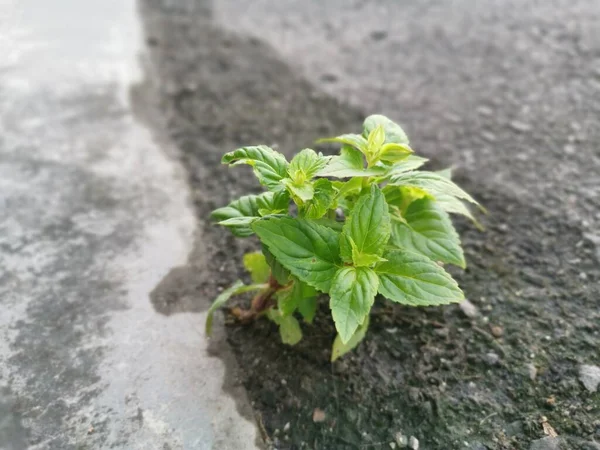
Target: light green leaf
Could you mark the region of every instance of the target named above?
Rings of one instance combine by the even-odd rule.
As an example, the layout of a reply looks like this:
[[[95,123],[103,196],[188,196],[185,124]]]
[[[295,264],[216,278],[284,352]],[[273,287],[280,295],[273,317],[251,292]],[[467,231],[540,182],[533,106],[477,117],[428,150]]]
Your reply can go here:
[[[365,155],[370,166],[380,158],[378,158],[381,146],[385,143],[385,131],[382,125],[378,125],[369,133],[368,138],[367,151]]]
[[[466,267],[464,256],[459,237],[453,226],[449,215],[437,206],[435,202],[426,198],[412,202],[403,215],[405,222],[394,222],[392,240],[396,246],[420,253],[433,260],[456,265],[462,268]]]
[[[291,179],[287,178],[282,180],[282,184],[286,187],[295,203],[300,205],[307,201],[311,200],[314,195],[314,187],[312,182],[306,180],[303,184],[298,184],[294,183]]]
[[[225,154],[222,159],[222,163],[234,165],[243,164],[247,164],[253,167],[254,172],[261,184],[268,187],[272,191],[278,191],[282,189],[280,181],[287,176],[288,163],[283,155],[264,145],[259,146],[243,147],[231,152]]]
[[[308,324],[312,323],[317,310],[318,305],[316,295],[311,297],[307,297],[300,300],[298,306],[298,310]]]
[[[414,152],[408,145],[404,144],[393,143],[389,143],[382,146],[378,156],[379,160],[393,163],[400,162],[404,160]]]
[[[243,217],[235,217],[231,218],[218,222],[218,224],[223,226],[235,228],[243,226],[248,226],[255,221],[260,219],[260,217],[249,217],[245,216]]]
[[[476,227],[480,230],[484,229],[483,225],[477,220],[467,206],[459,199],[450,195],[444,194],[438,194],[435,198],[436,205],[448,213],[462,215],[470,219]]]
[[[330,228],[302,219],[285,218],[271,218],[255,222],[252,226],[255,232],[279,262],[294,275],[304,282],[324,292],[328,292],[331,284],[331,280],[341,262],[339,255],[339,233]]]
[[[373,304],[378,287],[378,277],[372,269],[365,267],[355,267],[347,266],[338,270],[333,279],[330,292],[330,306],[335,324],[342,343],[347,344],[359,325],[363,324]]]
[[[322,217],[322,218],[311,220],[315,223],[332,229],[338,232],[341,232],[344,224],[344,222],[334,219],[326,217]]]
[[[205,324],[205,335],[210,336],[212,332],[212,327],[214,312],[228,301],[231,296],[241,294],[247,292],[265,289],[268,285],[264,284],[260,284],[246,285],[238,279],[234,284],[220,293],[220,294],[211,305],[207,312],[207,316]]]
[[[314,195],[312,199],[306,203],[301,209],[302,216],[309,219],[318,219],[324,216],[328,210],[335,206],[334,204],[337,193],[337,189],[333,187],[332,181],[322,178],[324,179],[318,179],[314,184]]]
[[[372,167],[367,170],[364,166],[365,163],[361,152],[350,147],[344,146],[339,156],[333,156],[325,168],[319,171],[317,175],[320,176],[327,176],[339,178],[374,176],[384,175],[387,169],[380,167]]]
[[[288,174],[295,184],[302,185],[304,182],[309,181],[315,176],[318,171],[325,167],[330,157],[324,157],[321,153],[317,154],[314,150],[306,148],[308,149],[304,149],[294,156],[289,165],[288,170]]]
[[[352,261],[355,267],[360,267],[364,266],[369,267],[376,263],[386,261],[386,260],[378,255],[369,254],[361,253],[358,249],[355,243],[352,238],[347,237],[350,243],[352,248]]]
[[[336,186],[339,190],[338,196],[343,197],[350,195],[359,195],[363,187],[363,181],[361,177],[356,177],[344,182],[338,181],[334,182],[334,186]]]
[[[280,314],[280,312],[274,309],[269,309],[267,315],[268,317],[279,326],[280,337],[281,337],[283,343],[292,346],[298,343],[302,338],[302,331],[298,322],[293,316],[284,316]]]
[[[243,258],[243,263],[245,268],[251,275],[253,283],[265,283],[269,280],[271,269],[268,264],[264,255],[260,252],[252,252],[250,253],[246,253]]]
[[[285,192],[280,192],[276,193],[270,192],[266,192],[258,195],[248,195],[231,202],[228,206],[216,209],[211,213],[211,219],[219,221],[223,225],[228,226],[233,234],[239,237],[247,237],[253,234],[253,232],[249,225],[253,221],[249,219],[244,219],[239,221],[225,222],[230,219],[239,218],[258,218],[266,212],[272,213],[284,211],[287,212],[289,205],[289,195]]]
[[[435,197],[439,195],[450,195],[463,200],[479,205],[471,196],[450,180],[439,174],[431,172],[424,172],[415,171],[397,175],[391,177],[391,185],[410,186],[421,188],[425,190]]]
[[[396,175],[415,170],[424,165],[429,160],[415,155],[409,155],[404,159],[395,163],[388,167],[388,171],[386,175],[390,177]]]
[[[452,167],[448,167],[448,168],[434,172],[447,179],[451,180],[452,178]]]
[[[464,299],[464,295],[454,279],[437,264],[421,254],[404,250],[394,250],[388,252],[383,256],[389,261],[378,264],[374,269],[379,278],[379,286],[378,291],[387,298],[395,302],[413,306],[420,306],[441,305],[460,302]]]
[[[345,224],[342,233],[340,241],[342,256],[345,261],[352,261],[352,247],[348,238],[352,238],[356,246],[358,252],[362,254],[381,255],[389,239],[391,231],[391,226],[387,203],[383,194],[377,185],[373,183],[370,193],[361,197],[356,204]]]
[[[410,144],[406,134],[400,126],[384,116],[375,114],[366,118],[363,123],[363,136],[369,136],[369,135],[373,129],[380,125],[385,129],[385,142],[387,143]]]
[[[289,281],[290,277],[289,271],[278,262],[273,254],[269,250],[266,245],[262,244],[262,252],[268,265],[269,265],[271,269],[271,273],[277,282],[282,286],[286,285]]]
[[[361,152],[366,155],[368,147],[368,143],[366,138],[360,135],[356,134],[346,134],[331,138],[327,138],[319,139],[316,143],[329,143],[331,142],[344,144],[353,147]]]
[[[346,344],[343,343],[341,338],[339,334],[335,338],[332,349],[331,362],[333,362],[345,354],[349,352],[355,348],[364,338],[366,334],[368,328],[369,322],[369,316],[367,315],[363,324],[359,326],[355,332]]]

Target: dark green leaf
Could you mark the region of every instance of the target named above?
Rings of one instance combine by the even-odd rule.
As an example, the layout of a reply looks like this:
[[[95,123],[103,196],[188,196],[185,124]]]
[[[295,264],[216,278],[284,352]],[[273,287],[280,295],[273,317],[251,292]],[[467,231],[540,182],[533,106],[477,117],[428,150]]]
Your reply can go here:
[[[380,167],[374,167],[366,169],[363,155],[361,152],[350,147],[344,146],[339,156],[333,156],[325,168],[318,172],[318,176],[329,176],[339,178],[374,176],[384,175],[387,169]]]
[[[454,264],[465,269],[466,264],[460,243],[460,239],[452,224],[451,220],[447,213],[438,207],[435,202],[424,197],[411,203],[404,214],[405,222],[394,222],[392,239],[395,245],[420,253],[435,261]]]
[[[314,184],[314,193],[313,198],[304,205],[301,210],[302,216],[308,219],[318,219],[324,216],[330,208],[331,209],[334,205],[337,191],[329,180],[325,179],[318,179]]]
[[[387,252],[384,256],[388,261],[379,264],[374,268],[379,278],[379,286],[378,291],[387,298],[395,302],[413,306],[421,306],[440,305],[459,302],[464,299],[464,295],[454,280],[440,266],[423,255],[405,250],[395,250]]]
[[[378,286],[378,277],[372,269],[365,267],[354,267],[348,266],[340,269],[336,272],[331,285],[330,296],[330,306],[335,324],[342,343],[347,344],[358,327],[363,324],[373,304]]]
[[[303,219],[283,218],[272,218],[258,221],[252,225],[255,232],[279,262],[294,275],[304,282],[324,292],[328,292],[333,276],[341,263],[339,255],[339,234],[332,229],[314,223]]]
[[[279,284],[283,286],[287,284],[290,278],[290,274],[288,270],[276,260],[275,256],[270,252],[267,246],[263,244],[262,247],[262,252],[265,256],[265,259],[268,265],[270,266],[272,275]]]
[[[222,159],[222,163],[234,165],[241,164],[247,164],[253,167],[254,172],[261,184],[268,187],[272,191],[277,191],[282,189],[280,181],[287,176],[288,163],[283,155],[264,145],[259,146],[243,147],[231,152],[225,154]]]

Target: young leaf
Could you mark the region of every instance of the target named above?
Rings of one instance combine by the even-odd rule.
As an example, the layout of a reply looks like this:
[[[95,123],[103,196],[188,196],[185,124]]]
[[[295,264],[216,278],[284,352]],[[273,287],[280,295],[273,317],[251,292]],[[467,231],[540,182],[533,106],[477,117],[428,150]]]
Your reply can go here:
[[[459,302],[464,299],[464,295],[455,281],[437,264],[426,257],[417,253],[403,250],[393,250],[388,252],[384,256],[388,261],[378,264],[374,269],[379,278],[379,293],[392,301],[413,306],[421,306],[440,305]]]
[[[301,210],[302,216],[308,219],[318,219],[324,216],[332,207],[336,197],[337,189],[333,187],[332,181],[322,178],[324,179],[318,179],[314,184],[314,194],[312,199],[305,204]]]
[[[340,357],[354,349],[364,338],[366,334],[368,328],[369,322],[369,316],[367,315],[365,319],[363,324],[359,326],[355,332],[346,344],[343,343],[339,334],[335,338],[332,349],[331,362],[333,362]]]
[[[405,158],[399,161],[393,163],[388,169],[386,175],[390,177],[400,174],[418,169],[426,163],[429,160],[415,155],[410,155]]]
[[[369,267],[376,263],[386,261],[385,259],[377,255],[362,253],[359,251],[354,241],[349,237],[347,237],[351,245],[352,249],[352,261],[355,267],[360,267],[364,266]]]
[[[217,297],[208,310],[205,325],[205,334],[210,337],[212,330],[213,316],[215,311],[226,303],[231,296],[251,291],[266,289],[264,288],[268,287],[264,284],[244,285],[243,281],[237,280],[233,285],[221,292],[219,296]]]
[[[391,231],[391,226],[387,203],[383,194],[376,184],[372,184],[370,193],[364,196],[359,199],[344,226],[340,242],[342,256],[345,261],[352,261],[352,246],[348,238],[352,238],[356,246],[358,252],[362,254],[381,255],[389,239]]]
[[[271,269],[267,263],[264,255],[260,252],[252,252],[250,253],[246,253],[243,258],[243,263],[245,268],[251,275],[253,283],[266,283],[269,279]]]
[[[318,304],[317,303],[317,299],[318,298],[315,296],[304,298],[299,301],[298,310],[303,317],[305,321],[310,324],[313,320],[316,313]]]
[[[287,176],[288,163],[283,155],[264,145],[259,146],[243,147],[231,152],[225,154],[222,159],[222,163],[234,165],[243,164],[247,164],[253,167],[254,172],[260,183],[272,191],[278,191],[282,189],[280,181]]]
[[[332,142],[339,143],[353,147],[358,150],[365,155],[367,153],[368,145],[367,140],[363,136],[355,134],[345,134],[340,136],[331,138],[327,138],[319,139],[316,143],[327,143]]]
[[[317,154],[314,150],[307,148],[296,154],[289,164],[288,171],[289,176],[295,184],[301,184],[312,179],[318,171],[325,167],[330,157],[324,157],[321,153]]]
[[[409,144],[408,138],[406,134],[400,126],[384,116],[375,114],[367,117],[363,123],[363,136],[369,136],[369,135],[373,129],[380,125],[384,128],[386,138],[384,142],[388,143]]]
[[[297,204],[301,204],[312,199],[314,195],[314,187],[312,182],[306,181],[301,184],[294,183],[293,179],[287,178],[282,180],[282,184],[286,187],[295,203]]]
[[[342,343],[347,344],[359,325],[363,324],[370,310],[375,298],[377,291],[379,282],[376,274],[372,269],[365,267],[354,267],[349,266],[339,269],[336,273],[331,284],[330,295],[330,306],[335,324]]]
[[[440,261],[465,268],[466,264],[460,243],[460,239],[452,224],[450,217],[431,200],[424,198],[411,202],[403,216],[405,222],[394,222],[392,240],[395,245],[420,253],[435,261]]]
[[[404,144],[393,143],[383,144],[379,153],[379,160],[394,163],[399,162],[404,160],[414,152],[408,145]]]
[[[302,331],[298,322],[293,316],[282,316],[279,311],[273,309],[269,309],[267,314],[269,318],[279,326],[280,337],[281,337],[283,343],[292,346],[298,343],[302,338]]]
[[[283,211],[287,212],[289,205],[289,197],[286,192],[272,193],[274,192],[266,192],[259,195],[248,195],[231,202],[228,206],[216,209],[211,213],[211,218],[220,222],[226,222],[221,224],[227,226],[233,234],[239,237],[247,237],[253,234],[253,232],[249,225],[253,220],[246,219],[231,223],[227,220],[237,218],[259,218],[265,212],[278,212]]]
[[[384,175],[386,171],[385,168],[379,167],[373,167],[366,169],[364,166],[363,154],[359,151],[347,146],[343,146],[339,156],[333,156],[330,160],[326,167],[318,172],[317,176],[327,176],[339,178],[374,176],[379,176]]]
[[[290,278],[290,274],[288,270],[279,263],[274,256],[269,250],[266,245],[262,244],[262,252],[268,265],[269,265],[271,269],[271,273],[275,279],[279,284],[283,286],[288,283]]]
[[[450,180],[441,175],[431,172],[424,172],[414,171],[392,176],[390,180],[392,185],[420,187],[425,190],[435,197],[439,195],[449,195],[479,205],[471,196]]]
[[[365,155],[369,164],[369,167],[379,159],[379,153],[381,148],[385,141],[385,133],[384,128],[380,125],[378,125],[369,133],[368,138],[367,151]]]
[[[341,263],[339,255],[339,234],[334,230],[303,219],[285,218],[271,218],[255,222],[252,226],[255,232],[279,262],[294,275],[304,282],[324,292],[328,292],[331,284],[331,280]]]

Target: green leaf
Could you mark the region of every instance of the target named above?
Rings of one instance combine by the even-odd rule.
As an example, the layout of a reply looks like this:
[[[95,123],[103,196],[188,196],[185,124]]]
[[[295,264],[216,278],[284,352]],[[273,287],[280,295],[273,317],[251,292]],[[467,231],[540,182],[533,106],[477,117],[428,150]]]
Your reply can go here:
[[[373,265],[376,263],[386,261],[386,260],[378,255],[369,254],[361,253],[358,249],[355,243],[352,238],[348,238],[352,248],[352,261],[355,267],[360,267],[364,266],[368,267]]]
[[[372,167],[367,170],[364,166],[363,154],[361,152],[350,147],[344,146],[339,156],[333,156],[325,168],[319,171],[317,175],[320,176],[329,176],[339,178],[374,176],[384,175],[387,169],[380,167]]]
[[[222,159],[222,163],[234,165],[243,164],[247,164],[253,167],[254,172],[261,184],[267,187],[272,191],[277,191],[283,189],[279,182],[287,176],[288,163],[283,155],[264,145],[257,146],[243,147],[231,152],[225,154]]]
[[[464,256],[459,237],[453,226],[449,215],[437,206],[435,202],[426,198],[411,202],[403,216],[406,222],[394,222],[392,240],[396,245],[422,254],[433,260],[456,265],[462,268],[466,267]]]
[[[327,211],[333,207],[337,193],[337,189],[333,187],[332,181],[325,179],[318,179],[314,184],[314,195],[312,199],[305,204],[301,210],[302,216],[308,219],[318,219],[324,216],[327,212]]]
[[[381,148],[385,141],[385,132],[384,128],[380,125],[378,125],[369,133],[368,138],[367,151],[365,155],[369,164],[369,166],[378,160],[379,153]]]
[[[271,218],[258,221],[252,225],[254,230],[261,240],[281,264],[302,281],[324,292],[328,292],[331,284],[331,280],[341,263],[339,255],[339,234],[334,230],[303,219],[285,218]]]
[[[375,296],[377,292],[379,282],[376,274],[372,269],[365,267],[355,267],[347,266],[338,270],[333,279],[330,292],[330,306],[335,324],[342,343],[347,344],[359,325],[363,324],[374,302]]]
[[[301,184],[295,184],[292,179],[287,178],[283,180],[282,179],[282,183],[287,189],[295,203],[299,205],[303,204],[303,203],[312,199],[314,195],[314,187],[312,182],[306,181]]]
[[[344,182],[338,181],[334,182],[334,186],[335,186],[339,189],[338,196],[343,197],[350,195],[359,195],[363,187],[363,181],[361,177],[356,177]]]
[[[355,244],[358,252],[362,254],[381,255],[389,239],[391,231],[391,226],[387,203],[383,194],[377,185],[373,183],[370,193],[361,197],[356,204],[345,224],[342,233],[340,243],[342,256],[345,261],[352,261],[352,245],[348,238],[351,238]]]
[[[382,146],[378,156],[378,160],[394,163],[404,160],[414,152],[409,146],[405,144],[393,143],[389,143]]]
[[[386,140],[384,141],[387,143],[410,144],[407,135],[399,125],[395,123],[385,116],[375,114],[377,115],[372,115],[366,118],[363,123],[363,136],[369,136],[369,135],[373,129],[380,125],[384,128]]]
[[[335,338],[332,349],[331,362],[333,362],[345,354],[349,352],[355,348],[364,338],[366,334],[368,328],[369,322],[369,316],[367,316],[363,324],[359,326],[355,332],[345,345],[343,342],[339,334]]]
[[[448,213],[462,215],[470,219],[476,227],[480,230],[484,229],[483,225],[476,219],[472,213],[464,203],[459,199],[450,195],[444,194],[439,194],[435,197],[436,205]]]
[[[413,171],[391,177],[391,184],[402,186],[411,186],[421,188],[425,190],[435,197],[439,195],[449,195],[479,205],[471,196],[450,180],[439,174],[431,172],[425,172]]]
[[[231,296],[241,294],[246,292],[265,289],[268,285],[262,284],[244,285],[243,281],[237,280],[233,285],[221,292],[219,296],[217,297],[208,310],[205,325],[205,334],[209,337],[212,333],[212,327],[214,312],[228,301]]]
[[[270,252],[266,245],[262,244],[262,253],[264,254],[266,262],[270,266],[272,275],[279,284],[283,286],[287,284],[290,278],[290,274],[288,270],[276,260],[275,256]]]
[[[394,163],[388,167],[388,171],[386,175],[390,177],[396,175],[415,170],[424,165],[429,160],[415,155],[409,155],[404,159],[400,161]]]
[[[250,253],[246,253],[243,258],[243,262],[244,266],[251,275],[253,283],[265,283],[269,280],[271,269],[267,263],[265,256],[260,252],[252,252]]]
[[[299,301],[298,310],[308,324],[312,323],[317,310],[318,305],[316,295],[311,297],[304,298]]]
[[[454,279],[437,264],[426,257],[417,253],[404,250],[394,250],[388,252],[383,256],[389,261],[378,264],[374,269],[379,278],[379,293],[392,301],[413,306],[420,306],[441,305],[460,302],[464,299],[464,295]]]
[[[289,195],[285,192],[274,193],[272,192],[266,192],[258,195],[248,195],[231,202],[228,206],[216,209],[211,213],[211,218],[230,228],[231,233],[239,237],[247,237],[253,234],[253,232],[249,225],[255,218],[259,218],[266,212],[272,213],[284,211],[287,212],[289,205]],[[235,221],[229,221],[236,218],[241,220]]]
[[[288,174],[295,184],[301,185],[306,181],[311,180],[316,174],[320,170],[324,168],[330,157],[324,157],[321,153],[317,154],[314,150],[306,148],[308,149],[304,149],[294,156],[289,165],[288,170]]]
[[[293,316],[282,316],[278,310],[270,309],[267,314],[270,319],[278,325],[281,338],[283,343],[292,346],[298,343],[302,338],[302,331],[298,322]]]
[[[368,143],[366,138],[360,135],[356,134],[346,134],[331,138],[327,138],[319,139],[316,143],[331,143],[329,142],[339,143],[353,147],[361,152],[366,155],[368,147]]]
[[[334,219],[326,217],[322,217],[322,218],[311,220],[315,223],[332,229],[338,232],[341,232],[344,224],[344,222]]]

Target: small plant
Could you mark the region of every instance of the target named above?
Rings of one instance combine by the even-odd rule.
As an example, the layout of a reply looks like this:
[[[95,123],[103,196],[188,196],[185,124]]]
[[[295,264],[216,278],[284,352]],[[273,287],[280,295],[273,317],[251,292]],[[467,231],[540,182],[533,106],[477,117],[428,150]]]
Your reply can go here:
[[[213,313],[233,295],[252,291],[257,292],[248,310],[233,309],[239,320],[248,320],[258,315],[265,315],[278,325],[283,343],[294,345],[303,337],[295,312],[310,324],[316,314],[318,296],[322,293],[329,294],[329,304],[338,334],[333,344],[332,361],[352,349],[364,338],[368,327],[370,310],[378,293],[392,301],[411,306],[443,305],[463,300],[463,294],[457,284],[439,263],[446,263],[465,268],[466,264],[459,237],[452,225],[449,213],[463,214],[478,224],[464,202],[477,203],[472,197],[451,181],[449,171],[431,172],[417,170],[428,160],[414,155],[406,135],[400,126],[382,115],[371,115],[364,121],[362,134],[347,134],[319,141],[341,143],[339,156],[325,156],[310,149],[301,150],[290,162],[281,154],[266,146],[244,147],[224,155],[221,162],[231,165],[248,164],[267,191],[261,194],[244,196],[213,212],[212,217],[238,237],[257,235],[262,244],[262,251],[245,255],[244,262],[254,284],[245,285],[240,281],[221,293],[209,310],[206,326],[210,335]]]

